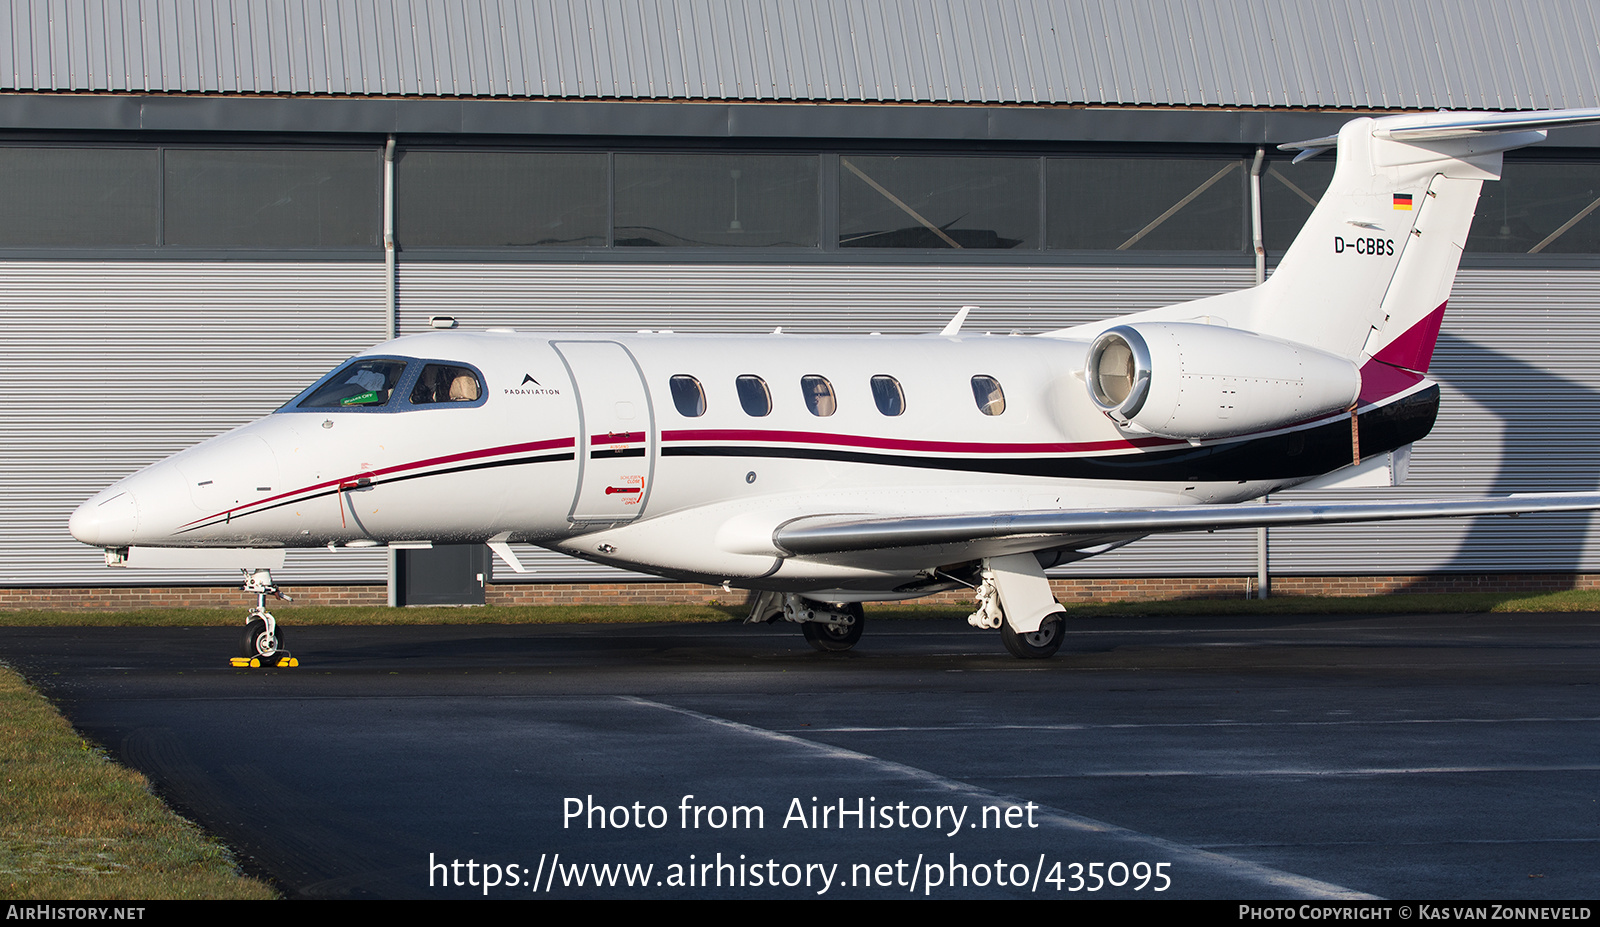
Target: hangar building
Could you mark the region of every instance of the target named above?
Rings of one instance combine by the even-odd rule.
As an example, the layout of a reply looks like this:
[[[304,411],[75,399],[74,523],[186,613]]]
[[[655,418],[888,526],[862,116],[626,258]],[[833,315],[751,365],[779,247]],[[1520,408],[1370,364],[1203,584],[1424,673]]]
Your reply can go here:
[[[1591,3],[1416,0],[1232,3],[1175,0],[15,0],[0,20],[0,317],[4,330],[4,459],[0,469],[0,604],[131,601],[137,587],[231,583],[230,576],[114,571],[65,531],[76,504],[132,470],[272,410],[354,351],[448,318],[464,329],[888,332],[936,331],[961,305],[976,305],[968,330],[1036,332],[1250,285],[1256,273],[1252,215],[1259,206],[1267,273],[1328,181],[1331,157],[1294,164],[1275,144],[1328,134],[1353,114],[1441,108],[1513,110],[1600,106],[1600,15]],[[1362,491],[1389,498],[1596,488],[1600,440],[1600,130],[1562,130],[1546,145],[1508,155],[1504,182],[1486,185],[1436,357],[1444,408],[1433,436],[1418,445],[1405,487]],[[1273,531],[1272,572],[1281,582],[1357,591],[1408,583],[1573,585],[1600,571],[1600,541],[1582,517]],[[1146,540],[1066,571],[1103,590],[1241,588],[1257,572],[1254,531]],[[284,584],[384,590],[385,551],[292,552]],[[635,577],[528,548],[532,583],[614,583]]]

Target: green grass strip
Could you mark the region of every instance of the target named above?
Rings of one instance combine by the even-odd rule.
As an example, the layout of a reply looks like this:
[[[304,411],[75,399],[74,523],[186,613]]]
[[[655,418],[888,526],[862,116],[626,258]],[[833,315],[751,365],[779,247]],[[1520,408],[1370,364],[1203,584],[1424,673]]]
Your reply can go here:
[[[1506,593],[1401,594],[1354,597],[1276,597],[1265,600],[1236,598],[1114,602],[1068,600],[1063,603],[1070,614],[1105,617],[1330,614],[1456,614],[1524,612],[1600,611],[1600,590],[1574,590],[1539,594]],[[628,605],[494,606],[459,608],[399,608],[356,606],[319,606],[276,604],[272,611],[287,627],[625,623],[709,623],[742,620],[747,612],[743,605]],[[126,611],[65,610],[0,610],[0,626],[57,627],[168,627],[241,626],[247,609],[242,596],[239,608],[179,608]],[[972,608],[957,604],[867,604],[869,618],[963,618]]]
[[[101,751],[83,740],[48,702],[8,668],[0,664],[0,899],[56,900],[272,899],[277,895],[267,884],[241,875],[230,853],[192,824],[173,813],[152,792],[146,778],[107,759]]]

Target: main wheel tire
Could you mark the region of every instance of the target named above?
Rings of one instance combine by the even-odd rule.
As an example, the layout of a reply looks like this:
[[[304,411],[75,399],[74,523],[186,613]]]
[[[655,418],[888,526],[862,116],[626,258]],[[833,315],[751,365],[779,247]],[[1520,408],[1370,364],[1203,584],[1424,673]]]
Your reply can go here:
[[[241,642],[240,655],[247,658],[259,658],[264,665],[272,665],[284,648],[283,630],[276,626],[273,635],[268,635],[265,621],[257,617],[247,622]]]
[[[1043,620],[1038,631],[1026,634],[1019,634],[1013,630],[1009,622],[1003,622],[1001,629],[1002,639],[1007,650],[1014,656],[1021,659],[1045,659],[1054,655],[1060,648],[1064,634],[1064,623],[1060,613],[1054,613]]]
[[[846,627],[842,627],[821,622],[804,622],[801,626],[805,638],[812,647],[821,652],[842,652],[850,650],[861,639],[864,623],[864,608],[858,603],[849,603],[845,610],[851,613],[854,618],[853,623]]]

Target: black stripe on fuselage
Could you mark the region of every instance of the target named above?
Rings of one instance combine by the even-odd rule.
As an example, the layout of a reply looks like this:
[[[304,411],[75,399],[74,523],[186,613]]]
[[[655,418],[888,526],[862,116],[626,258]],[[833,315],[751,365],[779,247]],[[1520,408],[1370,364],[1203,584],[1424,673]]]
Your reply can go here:
[[[643,457],[647,454],[644,447],[637,448],[602,450],[591,451],[589,459],[601,459],[620,458]]]
[[[357,489],[345,490],[331,487],[306,495],[270,504],[241,513],[230,513],[178,532],[184,533],[287,506],[297,505],[345,491],[356,492],[410,480],[471,471],[550,462],[571,461],[576,458],[573,452],[552,454],[468,464],[437,470],[400,475],[389,478],[374,480],[366,486]]]
[[[662,456],[747,457],[804,459],[850,462],[914,468],[1072,479],[1176,482],[1228,482],[1300,478],[1324,474],[1352,462],[1352,426],[1346,417],[1319,426],[1222,444],[1168,448],[1145,452],[1096,456],[1047,458],[922,456],[876,453],[815,446],[725,445],[664,447]],[[1433,385],[1389,404],[1360,413],[1358,417],[1359,446],[1363,459],[1409,444],[1428,435],[1435,421],[1439,403],[1439,387]]]

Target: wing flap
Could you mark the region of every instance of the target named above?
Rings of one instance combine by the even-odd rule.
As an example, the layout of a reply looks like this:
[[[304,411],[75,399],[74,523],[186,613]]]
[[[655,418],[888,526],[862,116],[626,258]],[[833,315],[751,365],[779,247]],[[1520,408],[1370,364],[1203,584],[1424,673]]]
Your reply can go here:
[[[1007,542],[1005,548],[1042,550],[1087,538],[1261,527],[1279,527],[1497,515],[1600,511],[1600,493],[1543,493],[1482,499],[1373,503],[1197,505],[1157,509],[1080,510],[899,517],[817,516],[798,518],[781,525],[773,533],[774,544],[787,555],[800,556],[952,545],[988,547],[984,542]]]

